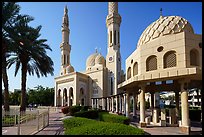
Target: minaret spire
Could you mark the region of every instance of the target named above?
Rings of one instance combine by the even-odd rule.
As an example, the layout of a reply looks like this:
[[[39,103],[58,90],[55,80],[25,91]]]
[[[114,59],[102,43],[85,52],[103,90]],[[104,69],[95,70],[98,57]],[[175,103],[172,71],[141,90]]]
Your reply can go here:
[[[107,31],[108,37],[107,44],[108,42],[108,50],[106,58],[106,66],[108,69],[110,73],[108,74],[109,76],[109,85],[110,89],[108,91],[110,92],[107,94],[111,95],[114,95],[118,93],[119,91],[117,87],[118,83],[122,82],[121,81],[121,73],[122,75],[121,68],[121,64],[120,59],[121,61],[120,48],[120,31],[121,17],[119,13],[118,12],[118,2],[108,2],[108,14],[106,20]]]
[[[109,2],[108,5],[108,10],[109,14],[112,14],[117,13],[118,15],[118,2]]]
[[[71,45],[69,43],[69,37],[70,33],[69,26],[68,11],[67,6],[65,6],[64,9],[64,13],[62,23],[62,29],[61,27],[62,35],[62,41],[60,46],[61,50],[61,71],[60,73],[61,75],[66,74],[70,72],[70,70],[67,70],[67,67],[71,65],[70,60]]]

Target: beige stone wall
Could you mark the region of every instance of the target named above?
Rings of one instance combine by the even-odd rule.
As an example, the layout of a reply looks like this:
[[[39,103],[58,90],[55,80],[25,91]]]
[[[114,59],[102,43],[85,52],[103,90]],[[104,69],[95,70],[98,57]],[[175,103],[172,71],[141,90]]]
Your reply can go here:
[[[89,84],[89,89],[92,88],[92,92],[89,92],[90,96],[90,100],[92,96],[93,97],[103,97],[105,93],[106,90],[107,92],[107,82],[106,84],[107,80],[107,70],[102,68],[98,68],[98,70],[89,71],[88,70],[85,74],[89,76],[91,80],[90,80],[91,82]],[[98,94],[93,95],[93,86],[97,86],[98,92]]]

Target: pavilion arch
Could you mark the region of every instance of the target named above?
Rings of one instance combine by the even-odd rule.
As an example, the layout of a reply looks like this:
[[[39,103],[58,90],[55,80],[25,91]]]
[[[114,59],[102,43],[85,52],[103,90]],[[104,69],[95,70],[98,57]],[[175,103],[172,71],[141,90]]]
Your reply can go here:
[[[164,55],[163,60],[164,68],[176,67],[177,65],[176,51],[171,50],[171,51],[166,52]]]
[[[146,60],[146,71],[147,71],[157,70],[157,56],[153,55],[149,56]]]
[[[133,66],[133,76],[137,75],[138,73],[138,62],[135,62]]]
[[[131,67],[129,67],[127,71],[127,79],[131,78]]]
[[[190,49],[190,65],[193,66],[199,66],[199,53],[196,49],[192,49],[191,51]]]

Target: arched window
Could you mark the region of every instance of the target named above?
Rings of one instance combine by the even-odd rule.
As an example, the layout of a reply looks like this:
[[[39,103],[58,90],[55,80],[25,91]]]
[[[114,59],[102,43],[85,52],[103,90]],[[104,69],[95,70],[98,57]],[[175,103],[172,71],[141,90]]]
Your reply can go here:
[[[148,57],[146,61],[146,71],[158,70],[157,69],[157,57],[154,55],[152,55]]]
[[[138,63],[136,61],[133,66],[133,76],[137,75],[138,73]]]
[[[190,52],[190,65],[195,66],[199,66],[199,54],[197,50],[196,49],[192,49]]]
[[[164,64],[164,68],[176,67],[177,62],[176,64],[177,60],[176,62],[176,52],[174,51],[167,51],[169,52],[165,53],[163,61],[165,62],[163,62]]]
[[[83,96],[84,95],[84,91],[83,88],[80,88],[80,95]]]
[[[129,67],[127,73],[127,79],[131,78],[131,67]]]
[[[112,31],[110,31],[110,45],[112,42]]]

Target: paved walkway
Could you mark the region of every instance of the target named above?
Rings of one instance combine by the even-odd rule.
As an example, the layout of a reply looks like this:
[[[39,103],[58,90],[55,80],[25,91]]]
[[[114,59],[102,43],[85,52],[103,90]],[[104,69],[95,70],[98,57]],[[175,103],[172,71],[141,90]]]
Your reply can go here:
[[[59,112],[52,112],[54,113],[50,113],[49,121],[49,125],[40,131],[35,134],[36,135],[64,135],[64,130],[63,123],[61,119],[62,118],[64,117],[64,114]]]

